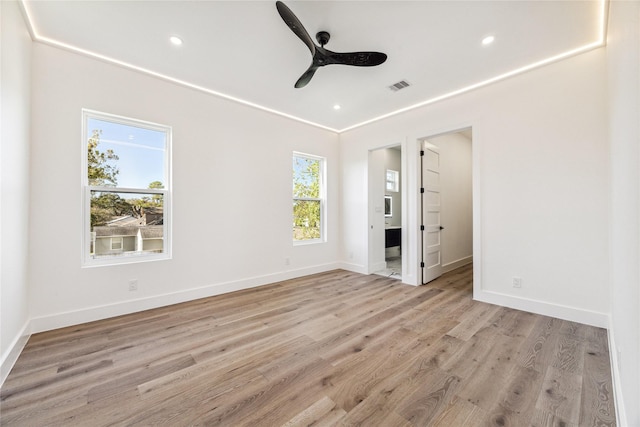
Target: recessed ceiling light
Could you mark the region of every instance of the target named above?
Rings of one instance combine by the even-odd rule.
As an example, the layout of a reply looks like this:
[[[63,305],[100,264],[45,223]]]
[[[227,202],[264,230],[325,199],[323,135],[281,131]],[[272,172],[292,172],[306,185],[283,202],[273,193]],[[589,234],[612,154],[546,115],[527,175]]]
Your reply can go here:
[[[494,42],[495,38],[494,36],[490,35],[491,36],[486,36],[486,37],[482,39],[482,44],[486,46],[487,45],[489,45]]]
[[[183,42],[181,38],[176,36],[171,36],[169,39],[172,44],[178,46],[182,45]]]
[[[543,59],[466,86],[461,87],[408,106],[372,118],[340,129],[327,126],[253,102],[226,94],[188,81],[179,79],[108,56],[70,44],[42,35],[34,21],[33,14],[30,10],[29,2],[22,0],[21,5],[27,21],[27,26],[34,40],[49,45],[66,49],[90,57],[95,58],[152,76],[195,90],[288,118],[303,123],[340,134],[396,115],[445,100],[474,90],[540,67],[605,46],[608,0],[599,0],[598,34],[596,40],[588,43]]]
[[[341,108],[342,107],[338,104],[335,104],[333,107],[334,110],[340,110]]]

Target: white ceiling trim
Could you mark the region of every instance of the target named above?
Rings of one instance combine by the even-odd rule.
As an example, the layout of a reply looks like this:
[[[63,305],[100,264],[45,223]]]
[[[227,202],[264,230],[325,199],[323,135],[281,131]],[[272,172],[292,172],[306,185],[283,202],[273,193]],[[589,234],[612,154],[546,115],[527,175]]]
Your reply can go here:
[[[600,10],[598,39],[590,43],[530,64],[482,81],[426,100],[394,111],[351,126],[340,130],[339,133],[344,132],[378,121],[415,109],[466,93],[511,77],[569,58],[606,45],[606,25],[608,13],[608,0],[600,0]]]
[[[340,130],[339,133],[348,131],[374,122],[400,114],[414,109],[435,103],[497,82],[552,63],[604,46],[604,42],[600,41],[596,41],[586,45],[569,51],[528,65],[480,82],[429,99],[394,111],[351,126]]]
[[[245,100],[235,97],[195,84],[169,76],[113,58],[71,45],[46,37],[40,35],[34,25],[27,6],[22,0],[19,0],[26,18],[31,36],[34,41],[49,45],[103,61],[152,76],[163,80],[205,93],[232,101],[267,112],[291,119],[297,121],[333,132],[340,133],[340,131],[320,124],[316,123],[276,110]]]
[[[510,71],[499,75],[423,101],[353,125],[342,129],[335,129],[249,101],[219,92],[203,86],[198,85],[122,61],[88,50],[40,35],[35,26],[28,7],[24,0],[18,0],[26,20],[29,32],[33,41],[38,42],[73,52],[145,74],[182,86],[244,105],[309,125],[339,134],[360,127],[406,112],[463,94],[520,74],[605,46],[606,42],[606,27],[609,0],[600,0],[600,13],[598,25],[598,39],[590,43]]]

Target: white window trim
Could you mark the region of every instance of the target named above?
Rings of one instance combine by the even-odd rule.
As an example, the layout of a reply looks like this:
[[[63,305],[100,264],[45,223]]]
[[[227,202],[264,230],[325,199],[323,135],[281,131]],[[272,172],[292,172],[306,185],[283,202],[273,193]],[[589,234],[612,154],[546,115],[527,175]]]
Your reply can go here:
[[[119,250],[121,251],[124,250],[124,238],[121,236],[112,236],[111,239],[110,243],[111,249],[112,251]],[[114,242],[117,240],[119,243],[120,247],[118,248],[114,248]]]
[[[400,175],[398,171],[390,169],[387,169],[386,172],[387,176],[391,171],[393,178],[394,179],[390,180],[386,179],[385,188],[386,191],[391,192],[399,192],[399,185]],[[392,189],[388,188],[388,184],[392,183],[393,187]]]
[[[169,126],[111,114],[88,109],[82,109],[81,164],[81,193],[83,194],[82,213],[81,266],[86,267],[106,266],[165,260],[172,258],[172,177],[171,169],[172,153],[172,128]],[[133,125],[166,133],[165,166],[166,182],[163,189],[135,188],[90,186],[88,180],[87,125],[89,117],[126,125]],[[162,253],[146,253],[123,257],[91,258],[89,250],[92,240],[95,246],[95,233],[91,232],[90,227],[91,212],[90,207],[92,191],[127,193],[163,194],[163,232],[164,248]]]
[[[296,157],[302,157],[320,161],[320,174],[319,178],[320,182],[320,198],[297,198],[292,196],[292,200],[311,201],[320,201],[320,237],[315,239],[297,240],[292,239],[293,246],[299,246],[317,244],[326,242],[327,231],[326,209],[327,205],[326,198],[327,191],[326,166],[327,161],[325,157],[294,151],[291,158]]]

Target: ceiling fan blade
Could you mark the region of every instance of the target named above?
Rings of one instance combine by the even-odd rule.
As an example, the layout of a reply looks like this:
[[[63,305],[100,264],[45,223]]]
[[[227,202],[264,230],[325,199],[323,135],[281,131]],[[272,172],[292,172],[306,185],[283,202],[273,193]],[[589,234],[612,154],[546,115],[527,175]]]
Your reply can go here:
[[[315,73],[318,68],[319,67],[315,65],[311,65],[303,75],[299,78],[295,84],[295,88],[301,88],[307,85]]]
[[[312,39],[302,24],[291,10],[281,1],[277,1],[276,6],[279,13],[283,20],[289,27],[307,46],[313,55],[314,55],[316,51],[316,47]]]
[[[385,62],[387,58],[386,54],[378,52],[359,52],[339,53],[330,51],[324,47],[330,38],[330,34],[326,31],[320,31],[315,35],[320,45],[316,45],[313,40],[297,17],[282,1],[278,0],[276,3],[276,7],[282,19],[293,32],[303,41],[310,51],[312,55],[312,64],[298,80],[295,84],[295,88],[301,88],[306,86],[312,78],[319,67],[334,64],[338,64],[365,67],[369,67],[379,65]]]
[[[378,52],[360,52],[340,53],[327,51],[327,56],[331,59],[331,63],[338,64],[367,67],[370,66],[376,66],[385,62],[387,58],[386,54]]]

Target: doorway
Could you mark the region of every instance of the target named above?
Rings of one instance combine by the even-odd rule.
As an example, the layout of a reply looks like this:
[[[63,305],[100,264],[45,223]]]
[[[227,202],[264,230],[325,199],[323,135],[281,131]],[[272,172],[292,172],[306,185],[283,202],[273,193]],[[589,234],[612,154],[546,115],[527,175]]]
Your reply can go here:
[[[473,185],[472,172],[472,130],[470,128],[420,139],[420,220],[420,259],[421,283],[425,284],[450,271],[473,262],[473,206],[472,189]]]
[[[402,280],[402,258],[403,250],[402,233],[403,183],[401,179],[402,175],[402,149],[400,145],[396,145],[369,151],[369,197],[371,201],[369,218],[370,266],[370,271],[376,274]]]

